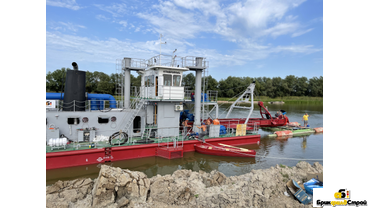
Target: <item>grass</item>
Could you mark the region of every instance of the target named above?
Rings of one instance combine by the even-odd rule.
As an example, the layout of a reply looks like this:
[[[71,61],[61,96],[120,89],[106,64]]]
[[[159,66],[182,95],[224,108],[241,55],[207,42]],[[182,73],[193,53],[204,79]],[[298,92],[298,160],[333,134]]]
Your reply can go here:
[[[284,174],[281,172],[280,172],[283,177],[283,182],[287,182],[289,178],[289,175],[288,174]]]

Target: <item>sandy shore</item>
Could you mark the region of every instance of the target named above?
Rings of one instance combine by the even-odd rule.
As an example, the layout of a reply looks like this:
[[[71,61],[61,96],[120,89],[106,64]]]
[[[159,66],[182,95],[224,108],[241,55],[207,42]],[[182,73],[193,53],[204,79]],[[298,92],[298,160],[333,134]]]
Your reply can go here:
[[[319,173],[323,171],[322,165],[317,162],[312,165],[306,162],[299,162],[293,167],[289,167],[282,165],[277,165],[268,169],[254,170],[244,175],[227,177],[222,173],[215,170],[209,173],[201,171],[197,172],[189,170],[177,170],[171,175],[158,175],[148,179],[145,173],[102,165],[98,178],[94,179],[78,179],[70,181],[59,181],[52,185],[46,187],[46,207],[108,207],[112,208],[119,207],[152,207],[156,208],[169,207],[231,207],[257,207],[261,208],[266,207],[284,208],[303,207],[312,207],[312,204],[308,205],[303,205],[290,194],[286,187],[287,180],[293,179],[298,182],[304,182],[308,180],[307,173]]]

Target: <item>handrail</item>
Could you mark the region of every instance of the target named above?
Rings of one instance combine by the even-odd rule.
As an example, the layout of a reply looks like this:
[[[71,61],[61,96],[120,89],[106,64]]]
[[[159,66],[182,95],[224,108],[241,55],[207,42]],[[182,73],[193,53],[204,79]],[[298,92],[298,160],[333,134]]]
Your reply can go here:
[[[63,111],[63,108],[71,108],[73,109],[84,108],[86,112],[87,111],[91,112],[93,110],[98,110],[102,111],[114,109],[110,107],[107,107],[111,104],[107,104],[111,101],[107,100],[92,100],[80,101],[74,100],[70,102],[63,102],[62,100],[58,100],[56,103],[55,109],[53,108],[46,108],[47,111],[54,111],[56,108],[56,111]],[[117,100],[117,104],[118,104],[123,101]],[[118,109],[120,108],[115,108]]]

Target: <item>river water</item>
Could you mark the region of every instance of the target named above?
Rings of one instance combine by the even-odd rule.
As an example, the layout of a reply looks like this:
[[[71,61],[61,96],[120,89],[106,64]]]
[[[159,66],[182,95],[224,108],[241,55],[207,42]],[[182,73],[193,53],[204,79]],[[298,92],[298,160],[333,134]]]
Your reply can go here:
[[[205,155],[194,152],[184,153],[184,157],[170,160],[158,157],[152,157],[128,160],[106,163],[104,164],[136,171],[143,171],[149,178],[158,174],[162,175],[171,174],[178,169],[189,169],[195,171],[201,170],[209,173],[213,170],[217,170],[223,173],[227,176],[232,176],[244,174],[249,172],[253,169],[263,169],[278,165],[293,166],[300,161],[306,161],[312,165],[316,161],[323,165],[323,134],[312,134],[304,136],[297,136],[282,139],[274,137],[268,137],[271,132],[260,130],[261,140],[260,144],[241,146],[245,148],[253,149],[257,152],[255,158],[227,157]],[[302,116],[306,113],[310,114],[309,121],[310,127],[323,127],[323,104],[285,104],[281,105],[275,104],[267,104],[268,108],[271,114],[275,114],[277,110],[281,109],[287,111],[290,122],[297,121],[303,125]],[[72,180],[78,178],[96,178],[100,170],[100,163],[94,165],[90,165],[50,170],[46,170],[46,184],[49,185],[61,180]],[[246,117],[247,113],[241,109],[234,109],[229,117]],[[255,106],[254,110],[251,117],[256,118],[260,117],[259,107]],[[219,110],[220,114],[219,117],[222,118],[227,114],[222,112],[229,106],[221,105]]]

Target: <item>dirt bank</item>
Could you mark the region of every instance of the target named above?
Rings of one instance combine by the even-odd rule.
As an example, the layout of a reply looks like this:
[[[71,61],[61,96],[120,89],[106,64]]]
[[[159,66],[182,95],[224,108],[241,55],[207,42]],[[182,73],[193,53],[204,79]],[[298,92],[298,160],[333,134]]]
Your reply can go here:
[[[99,175],[95,180],[87,179],[78,179],[71,181],[59,181],[50,186],[46,187],[46,207],[108,207],[112,208],[119,207],[184,207],[260,207],[258,208],[269,207],[281,208],[290,207],[312,207],[312,205],[303,205],[298,201],[287,191],[286,182],[291,179],[301,182],[307,181],[306,175],[308,172],[317,173],[324,171],[322,165],[317,162],[312,165],[306,162],[299,162],[293,167],[289,167],[281,165],[262,170],[253,170],[249,173],[243,175],[227,177],[222,173],[214,170],[210,174],[202,171],[196,172],[189,170],[177,170],[172,175],[156,176],[149,178],[142,172],[133,171],[102,165]],[[291,196],[285,196],[287,192]]]

